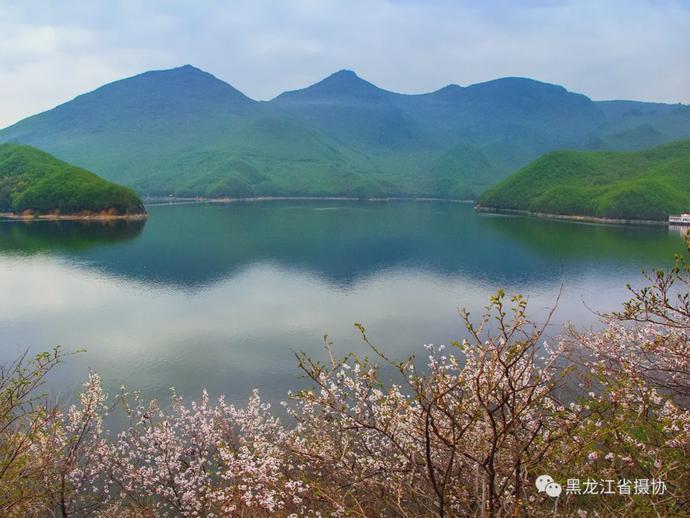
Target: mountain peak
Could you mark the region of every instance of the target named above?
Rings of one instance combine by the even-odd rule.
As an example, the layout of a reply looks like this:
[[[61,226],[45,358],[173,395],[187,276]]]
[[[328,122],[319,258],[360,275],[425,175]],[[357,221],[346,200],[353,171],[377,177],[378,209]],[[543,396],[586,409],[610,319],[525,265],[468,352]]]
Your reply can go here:
[[[39,117],[55,131],[63,125],[66,129],[78,119],[83,127],[98,128],[108,124],[113,117],[114,106],[118,112],[118,118],[130,120],[148,119],[152,117],[165,116],[170,113],[186,113],[195,114],[217,113],[223,110],[228,114],[244,114],[256,109],[259,104],[228,84],[209,73],[188,64],[175,68],[149,71],[109,83],[77,97],[35,117]],[[21,126],[21,121],[12,126]]]
[[[232,86],[216,77],[210,73],[205,71],[190,64],[184,65],[168,69],[152,70],[116,82],[114,83],[126,82],[135,80],[143,80],[155,78],[162,81],[191,81],[201,83],[215,84],[217,86],[221,86],[235,90]]]
[[[120,99],[124,106],[137,106],[141,103],[159,105],[165,104],[176,105],[188,103],[203,103],[210,102],[229,103],[241,106],[247,106],[255,104],[255,102],[227,83],[207,72],[191,65],[188,64],[174,68],[150,71],[107,84],[92,92],[83,95],[74,100],[98,102],[104,99],[111,100],[115,97]]]
[[[349,89],[354,89],[353,93],[362,92],[367,90],[371,92],[374,91],[384,92],[383,91],[371,83],[363,79],[352,70],[348,69],[341,69],[308,88]]]
[[[563,86],[524,77],[503,77],[488,81],[469,85],[467,89],[485,90],[492,91],[509,90],[515,92],[525,92],[529,91],[540,92],[546,92],[548,91],[556,93],[565,94],[569,92]]]
[[[380,101],[393,94],[374,85],[358,76],[352,69],[341,69],[318,82],[304,89],[285,92],[277,97],[277,101],[324,101],[338,99],[346,99],[362,101]]]
[[[439,89],[427,94],[419,94],[422,96],[445,100],[450,100],[459,95],[461,95],[465,88],[459,85],[453,83],[445,86]]]
[[[167,69],[158,70],[153,72],[178,74],[193,75],[199,75],[215,77],[211,73],[207,72],[202,69],[190,64],[185,64],[183,65]]]
[[[191,76],[201,76],[209,78],[213,78],[215,80],[222,81],[212,74],[202,69],[190,64],[185,64],[180,66],[167,69],[159,70],[153,72],[158,72],[162,73],[186,75]]]
[[[341,69],[327,77],[326,79],[349,80],[357,79],[358,80],[362,80],[356,73],[356,72],[350,69]]]

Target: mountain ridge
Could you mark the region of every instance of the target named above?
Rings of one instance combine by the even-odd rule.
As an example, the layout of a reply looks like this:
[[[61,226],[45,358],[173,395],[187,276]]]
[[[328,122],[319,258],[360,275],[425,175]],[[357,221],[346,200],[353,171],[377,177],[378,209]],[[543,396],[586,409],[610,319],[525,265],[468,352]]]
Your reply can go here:
[[[0,130],[0,141],[30,144],[144,193],[233,197],[279,195],[313,195],[475,197],[492,184],[546,152],[558,149],[635,149],[679,138],[690,138],[690,111],[674,105],[625,101],[595,101],[557,85],[520,77],[501,78],[468,86],[448,85],[430,93],[404,94],[382,89],[345,68],[303,89],[284,92],[269,101],[255,101],[221,79],[190,65],[170,69],[151,71],[116,81]]]
[[[690,105],[679,102],[669,103],[654,101],[627,100],[618,98],[593,100],[584,94],[571,91],[561,85],[523,76],[505,76],[462,86],[456,83],[450,83],[428,92],[416,93],[398,92],[381,88],[364,79],[351,69],[340,69],[319,81],[307,87],[284,91],[268,100],[256,100],[240,91],[228,82],[191,64],[185,64],[177,67],[165,69],[157,69],[143,72],[112,81],[94,89],[78,95],[44,111],[23,118],[4,127],[0,131],[4,131],[20,122],[53,110],[87,95],[97,92],[107,87],[142,77],[179,71],[190,71],[207,76],[230,88],[241,97],[253,103],[262,104],[269,104],[284,95],[302,91],[325,82],[329,79],[343,75],[350,75],[382,92],[396,96],[414,97],[429,96],[453,90],[465,90],[477,87],[482,87],[496,83],[515,80],[554,87],[566,92],[585,97],[590,100],[596,105],[610,105],[618,103],[643,107],[652,107],[664,109],[673,109],[690,110]]]

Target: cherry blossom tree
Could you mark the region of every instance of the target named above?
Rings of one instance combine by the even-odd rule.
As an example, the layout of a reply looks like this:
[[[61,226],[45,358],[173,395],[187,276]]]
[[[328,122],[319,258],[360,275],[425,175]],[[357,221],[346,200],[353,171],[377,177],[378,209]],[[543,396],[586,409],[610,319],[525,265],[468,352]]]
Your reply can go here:
[[[689,270],[678,262],[671,274],[655,274],[650,287],[638,290],[620,313],[605,316],[603,330],[578,332],[572,329],[560,340],[545,335],[548,322],[538,325],[527,318],[527,299],[498,292],[477,321],[463,311],[466,339],[443,346],[426,345],[423,358],[392,359],[359,328],[371,354],[336,358],[327,340],[325,362],[298,353],[297,364],[311,381],[311,388],[292,394],[285,404],[287,418],[277,418],[255,390],[245,406],[237,407],[203,393],[198,401],[187,402],[173,391],[168,402],[148,401],[124,388],[111,398],[103,392],[99,375],[91,372],[77,401],[66,409],[37,394],[46,374],[63,359],[59,350],[0,368],[0,513],[10,516],[186,516],[207,517],[330,516],[471,517],[538,516],[688,516],[690,477],[690,410],[687,405],[688,298],[677,290]],[[555,497],[536,490],[535,480],[546,473],[562,481],[575,475],[590,483],[629,484],[631,479],[663,483],[664,491],[589,495],[569,490]],[[116,411],[127,421],[121,432],[112,435],[103,424]]]

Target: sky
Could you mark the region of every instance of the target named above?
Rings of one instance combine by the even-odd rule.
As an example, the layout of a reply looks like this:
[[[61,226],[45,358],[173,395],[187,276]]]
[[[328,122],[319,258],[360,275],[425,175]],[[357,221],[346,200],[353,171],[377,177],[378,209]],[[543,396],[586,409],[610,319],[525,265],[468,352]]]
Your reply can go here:
[[[690,0],[489,0],[461,1],[437,0],[63,0],[0,0],[0,128],[110,82],[149,70],[191,64],[215,75],[255,99],[270,99],[283,91],[305,87],[344,67],[383,88],[404,93],[430,92],[450,83],[466,85],[506,76],[521,76],[556,83],[597,100],[618,99],[690,103]]]

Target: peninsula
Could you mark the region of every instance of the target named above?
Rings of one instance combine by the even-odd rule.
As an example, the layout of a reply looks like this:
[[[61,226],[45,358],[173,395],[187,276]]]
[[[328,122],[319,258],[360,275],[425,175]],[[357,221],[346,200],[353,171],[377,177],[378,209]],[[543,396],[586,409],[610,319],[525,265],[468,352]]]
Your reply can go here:
[[[557,151],[546,154],[486,191],[478,200],[477,210],[519,212],[542,216],[599,221],[630,222],[666,222],[671,214],[687,212],[690,207],[690,140],[683,140],[636,152],[586,151]]]
[[[145,219],[147,214],[142,201],[132,189],[104,180],[91,172],[64,162],[43,151],[29,146],[11,143],[0,144],[0,217],[18,219]]]

